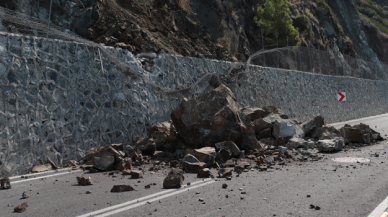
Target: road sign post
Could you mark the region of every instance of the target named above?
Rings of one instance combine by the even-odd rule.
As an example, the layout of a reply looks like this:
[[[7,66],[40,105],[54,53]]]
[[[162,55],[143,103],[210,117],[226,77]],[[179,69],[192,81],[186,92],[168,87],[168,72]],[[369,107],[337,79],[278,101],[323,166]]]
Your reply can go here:
[[[337,94],[337,98],[338,102],[345,102],[347,100],[346,96],[346,92],[338,92]],[[344,120],[342,121],[345,121],[345,114],[344,107],[344,103],[342,103],[343,112],[343,116]]]

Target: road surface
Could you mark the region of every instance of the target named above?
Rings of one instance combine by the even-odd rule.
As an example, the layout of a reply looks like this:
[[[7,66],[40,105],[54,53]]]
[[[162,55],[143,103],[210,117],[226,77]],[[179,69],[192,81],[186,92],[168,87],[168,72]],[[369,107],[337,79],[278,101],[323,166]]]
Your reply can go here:
[[[378,217],[388,206],[388,188],[387,175],[388,155],[386,151],[388,143],[385,141],[375,145],[329,154],[319,154],[323,160],[311,162],[296,162],[283,166],[277,166],[265,172],[260,172],[256,169],[242,174],[238,177],[234,174],[232,180],[228,181],[224,179],[198,179],[195,174],[185,174],[185,186],[180,189],[173,189],[167,190],[162,188],[162,182],[169,170],[169,167],[154,173],[148,171],[149,165],[142,167],[144,171],[144,179],[130,179],[126,176],[119,174],[115,178],[105,173],[90,174],[81,170],[72,171],[67,169],[56,172],[30,175],[27,180],[16,176],[11,179],[12,190],[0,190],[0,216],[83,216],[190,216],[258,216],[262,217],[271,216],[321,216]],[[339,128],[346,123],[351,124],[366,123],[381,133],[384,138],[388,129],[388,114],[332,125]],[[369,163],[338,163],[331,159],[341,157],[353,157],[370,159]],[[136,191],[117,193],[111,193],[109,189],[118,184],[128,184],[134,187]],[[76,181],[76,176],[90,176],[94,184],[90,186],[79,186]],[[14,207],[26,201],[30,204],[25,213],[13,213]],[[24,190],[29,195],[29,199],[21,199]],[[320,210],[310,209],[310,204],[321,207]],[[150,189],[144,189],[146,184],[152,184]],[[221,188],[224,183],[229,186],[225,189]],[[212,168],[212,172],[215,176],[218,172]],[[91,190],[91,194],[85,193]]]

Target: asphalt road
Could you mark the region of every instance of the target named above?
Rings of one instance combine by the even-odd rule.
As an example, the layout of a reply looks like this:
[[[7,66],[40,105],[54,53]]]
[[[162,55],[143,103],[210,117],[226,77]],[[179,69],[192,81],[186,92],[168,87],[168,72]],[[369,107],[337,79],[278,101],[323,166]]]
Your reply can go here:
[[[63,170],[56,172],[30,175],[28,179],[15,178],[11,179],[12,190],[0,190],[0,216],[150,216],[258,216],[262,217],[273,216],[317,216],[328,217],[335,216],[364,217],[369,215],[388,195],[388,185],[386,171],[388,163],[388,156],[386,149],[388,142],[385,141],[375,145],[329,154],[321,154],[322,160],[311,162],[296,162],[281,166],[277,166],[265,172],[260,172],[256,169],[242,174],[238,177],[234,174],[232,180],[228,181],[224,179],[197,179],[195,174],[185,174],[185,183],[191,183],[180,189],[167,190],[162,188],[163,179],[169,171],[169,167],[154,173],[148,171],[149,165],[144,166],[144,178],[136,180],[120,174],[115,177],[102,173],[92,174],[82,171]],[[366,123],[381,133],[383,137],[388,130],[388,114],[365,119],[352,121],[348,124]],[[339,157],[355,157],[371,159],[369,163],[339,163],[331,160]],[[136,191],[117,193],[111,193],[109,189],[118,184],[128,184],[134,187]],[[94,184],[90,186],[78,186],[75,176],[90,176]],[[25,213],[13,213],[14,207],[26,201],[29,205]],[[29,199],[21,199],[24,190],[29,195]],[[310,204],[320,206],[320,210],[310,209]],[[340,127],[345,123],[336,123],[334,127]],[[152,184],[150,189],[144,189],[146,184]],[[228,185],[227,189],[222,188],[223,182]],[[214,168],[211,173],[216,174]],[[92,194],[85,194],[90,190]]]

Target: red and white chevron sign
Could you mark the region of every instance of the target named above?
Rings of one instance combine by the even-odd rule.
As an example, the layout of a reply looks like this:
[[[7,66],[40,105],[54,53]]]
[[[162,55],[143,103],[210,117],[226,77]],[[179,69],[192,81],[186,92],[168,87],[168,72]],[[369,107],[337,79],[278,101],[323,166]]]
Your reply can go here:
[[[339,102],[347,101],[346,100],[346,93],[344,92],[339,92],[338,94],[337,92],[337,97]]]

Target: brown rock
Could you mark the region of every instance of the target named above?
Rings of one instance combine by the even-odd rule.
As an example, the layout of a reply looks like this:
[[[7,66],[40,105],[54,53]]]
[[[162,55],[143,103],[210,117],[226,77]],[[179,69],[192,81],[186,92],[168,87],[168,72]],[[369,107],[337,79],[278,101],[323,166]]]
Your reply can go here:
[[[108,171],[113,170],[114,166],[115,159],[114,155],[110,153],[107,151],[108,152],[104,152],[102,156],[97,157],[96,155],[93,160],[94,162],[94,166],[98,169],[102,171]]]
[[[27,206],[28,208],[28,204],[27,202],[23,202],[23,203],[19,205],[14,208],[14,212],[22,213],[22,212],[26,211]]]
[[[132,160],[131,159],[127,159],[126,163],[125,164],[125,169],[133,170],[132,169]]]
[[[230,159],[221,165],[223,166],[221,167],[234,167],[235,165],[235,163],[236,159]]]
[[[244,166],[240,165],[236,165],[234,168],[234,172],[238,173],[242,173],[244,169]]]
[[[286,145],[286,144],[282,137],[278,137],[275,144],[277,144],[274,146],[281,146],[285,147]]]
[[[197,178],[210,178],[212,175],[211,171],[207,168],[206,168],[199,170],[199,171],[197,175]]]
[[[268,112],[261,108],[245,108],[240,111],[245,115],[249,117],[251,121],[253,121],[260,118],[265,118],[268,114],[269,116],[270,112]]]
[[[185,172],[190,173],[198,173],[200,170],[205,168],[206,163],[201,162],[191,163],[187,162],[183,162],[183,167],[185,171]]]
[[[250,161],[251,162],[249,159],[243,158],[239,158],[236,163],[236,164],[241,166],[245,168],[250,166],[251,165]]]
[[[340,133],[342,137],[351,141],[352,142],[359,143],[363,143],[364,141],[364,134],[360,129],[349,127],[344,127],[340,129]]]
[[[327,124],[322,127],[321,128],[321,134],[319,136],[319,140],[334,139],[341,136],[339,131],[337,129],[330,125]],[[315,135],[315,137],[317,136],[319,135]]]
[[[218,175],[222,178],[231,177],[232,175],[232,170],[230,169],[221,168],[218,172]]]
[[[51,164],[47,164],[43,165],[37,165],[32,168],[32,172],[35,173],[39,172],[43,172],[52,170],[52,168]]]
[[[264,130],[269,129],[271,129],[274,124],[276,120],[284,120],[277,114],[271,114],[264,118],[260,118],[253,121],[254,126],[255,130],[255,133],[258,134]]]
[[[122,175],[131,175],[131,170],[127,169],[122,171]]]
[[[138,170],[132,170],[131,173],[131,178],[134,179],[138,179],[143,177],[143,175],[142,171]]]
[[[58,168],[56,164],[49,158],[47,158],[48,163],[52,166],[52,170],[53,168],[54,170]]]
[[[156,144],[154,139],[152,138],[145,138],[133,137],[133,141],[134,147],[140,150],[143,155],[152,155],[155,153],[156,149]]]
[[[238,104],[234,95],[230,89],[223,85],[220,85],[219,87],[195,99],[189,100],[185,99],[181,104],[179,108],[175,110],[170,114],[174,125],[185,142],[185,144],[191,147],[196,148],[207,146],[212,147],[216,142],[229,141],[236,141],[242,134],[250,132],[253,126],[246,126],[243,121],[243,116],[249,120],[250,119],[241,113]]]
[[[174,160],[170,162],[170,166],[174,168],[176,168],[179,164],[180,163],[176,160]]]
[[[76,177],[77,179],[77,181],[79,185],[84,185],[82,186],[87,185],[92,185],[92,181],[90,177]]]
[[[111,147],[118,151],[120,151],[124,152],[124,145],[122,144],[111,144]]]
[[[213,147],[203,147],[205,148],[198,149],[194,149],[194,155],[200,162],[204,162],[206,163],[206,167],[211,166],[213,166],[215,162],[215,153],[216,155],[215,148]]]
[[[97,169],[93,168],[89,168],[89,173],[95,173],[99,172]]]
[[[168,189],[175,188],[179,188],[182,186],[183,180],[184,182],[183,170],[175,168],[173,168],[169,173],[165,179],[164,178],[163,184],[163,188]]]
[[[1,188],[5,189],[9,189],[11,188],[10,181],[9,177],[5,177],[1,179],[0,178],[0,182]]]
[[[69,163],[73,166],[77,166],[76,162],[74,160],[70,160]]]
[[[175,142],[177,140],[177,136],[174,129],[172,124],[169,122],[161,122],[163,123],[159,123],[155,126],[151,127],[150,132],[152,138],[159,141],[163,144]]]
[[[111,192],[121,192],[132,191],[135,189],[129,185],[114,185],[112,189],[111,188]]]

